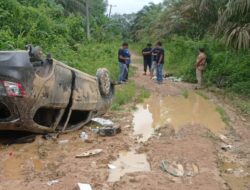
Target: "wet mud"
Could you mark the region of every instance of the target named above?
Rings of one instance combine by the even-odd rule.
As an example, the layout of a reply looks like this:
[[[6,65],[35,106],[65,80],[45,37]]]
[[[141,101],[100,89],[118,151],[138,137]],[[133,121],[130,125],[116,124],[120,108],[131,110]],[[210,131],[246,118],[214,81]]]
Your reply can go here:
[[[191,84],[183,83],[165,82],[161,85],[156,84],[146,76],[141,75],[142,65],[138,65],[138,69],[135,77],[136,85],[144,86],[152,95],[141,104],[134,102],[124,106],[120,112],[110,111],[103,117],[113,121],[116,125],[121,127],[121,132],[111,137],[104,137],[94,133],[95,124],[91,123],[81,130],[66,134],[61,134],[58,138],[45,140],[39,134],[33,143],[4,145],[5,142],[15,139],[12,135],[8,136],[0,134],[0,190],[41,190],[45,189],[62,190],[74,190],[77,183],[85,183],[90,184],[93,190],[126,190],[130,189],[143,190],[191,190],[195,189],[210,190],[250,190],[249,170],[250,166],[249,142],[250,136],[249,129],[245,128],[243,124],[239,122],[237,113],[231,113],[230,118],[236,118],[230,127],[223,123],[220,115],[216,110],[217,106],[222,102],[213,97],[205,99],[193,91]],[[159,167],[163,160],[182,170],[183,175],[173,176],[174,170],[170,172]],[[76,158],[79,154],[95,149],[101,149],[102,153],[90,157]],[[227,150],[221,150],[221,144],[230,144],[234,148]],[[84,132],[88,135],[88,140],[84,142],[79,135]],[[219,138],[222,133],[226,137],[223,141]],[[48,182],[58,181],[50,186]],[[183,90],[188,91],[184,97]],[[131,112],[135,106],[137,110]],[[134,62],[138,62],[137,58]]]
[[[164,125],[168,125],[174,128],[177,133],[183,126],[194,125],[200,125],[207,128],[215,134],[219,134],[222,130],[226,128],[226,124],[222,120],[220,114],[216,110],[216,105],[197,94],[193,92],[190,92],[187,98],[181,95],[177,96],[162,96],[158,94],[153,94],[149,99],[145,100],[144,104],[137,105],[137,109],[134,115],[133,123],[134,125],[134,134],[139,136],[141,141],[146,141],[154,134],[154,130]]]
[[[119,181],[121,177],[128,173],[141,172],[146,172],[150,171],[150,165],[147,160],[147,158],[145,154],[137,154],[133,149],[132,151],[126,152],[121,152],[118,159],[110,163],[110,172],[109,176],[108,181],[111,182]]]

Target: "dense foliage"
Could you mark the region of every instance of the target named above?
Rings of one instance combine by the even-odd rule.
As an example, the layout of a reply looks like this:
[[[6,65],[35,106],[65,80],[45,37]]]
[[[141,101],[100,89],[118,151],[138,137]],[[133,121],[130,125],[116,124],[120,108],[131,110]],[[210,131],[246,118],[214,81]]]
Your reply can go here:
[[[204,46],[208,57],[208,65],[205,74],[205,81],[207,85],[217,85],[218,87],[227,89],[250,97],[250,56],[249,52],[250,44],[250,0],[166,0],[161,4],[156,5],[152,4],[146,6],[136,14],[133,27],[131,29],[132,38],[136,41],[145,44],[148,42],[155,42],[159,40],[163,41],[166,52],[166,61],[165,68],[166,72],[170,72],[183,77],[186,81],[195,82],[195,69],[194,65],[197,54],[197,49]]]
[[[250,0],[172,0],[165,0],[163,4],[156,5],[152,4],[146,6],[140,11],[136,15],[134,27],[132,29],[133,38],[136,40],[144,40],[150,38],[156,39],[169,38],[174,35],[178,34],[179,35],[187,36],[193,39],[202,39],[207,34],[214,35],[218,38],[223,37],[227,45],[230,45],[236,49],[248,49],[250,46]]]
[[[117,74],[116,53],[119,44],[115,42],[109,43],[101,43],[101,41],[109,40],[111,37],[105,35],[105,32],[101,31],[103,26],[108,24],[109,20],[105,15],[106,5],[106,1],[98,0],[90,1],[90,22],[92,39],[88,42],[86,35],[86,28],[84,7],[85,5],[84,1],[42,0],[10,0],[6,1],[0,1],[0,49],[4,50],[19,49],[24,49],[25,45],[30,43],[41,46],[45,52],[51,52],[52,56],[72,66],[92,74],[95,74],[97,67],[105,67],[109,68],[112,74],[114,80]],[[120,34],[116,33],[116,37],[120,38]],[[81,8],[83,8],[83,12],[79,12]]]
[[[112,73],[113,79],[117,77],[118,68],[116,62],[116,53],[118,45],[124,40],[133,40],[144,45],[148,42],[154,43],[158,40],[163,41],[166,49],[166,62],[165,69],[185,78],[184,79],[191,82],[195,81],[194,63],[198,47],[205,46],[209,59],[209,63],[205,75],[207,85],[213,84],[245,95],[250,96],[249,54],[250,38],[250,0],[166,0],[160,4],[149,4],[136,14],[124,15],[112,15],[110,19],[105,14],[107,6],[107,0],[7,0],[9,1],[0,0],[0,49],[23,49],[25,45],[30,43],[41,46],[45,52],[51,52],[54,57],[65,62],[70,65],[87,72],[94,74],[97,68],[103,66],[108,67]],[[91,38],[87,38],[87,26],[89,25]],[[87,9],[90,14],[87,20]]]
[[[195,82],[195,61],[197,54],[197,49],[204,46],[207,51],[208,58],[208,62],[204,78],[207,85],[211,85],[214,84],[218,87],[227,89],[234,92],[239,93],[250,96],[250,54],[246,54],[245,52],[236,52],[232,49],[228,49],[221,43],[216,42],[215,40],[210,38],[206,38],[200,41],[194,41],[188,38],[180,37],[175,37],[170,41],[165,41],[165,48],[167,51],[166,59],[165,71],[176,74],[178,76],[182,76],[184,80],[188,81]]]

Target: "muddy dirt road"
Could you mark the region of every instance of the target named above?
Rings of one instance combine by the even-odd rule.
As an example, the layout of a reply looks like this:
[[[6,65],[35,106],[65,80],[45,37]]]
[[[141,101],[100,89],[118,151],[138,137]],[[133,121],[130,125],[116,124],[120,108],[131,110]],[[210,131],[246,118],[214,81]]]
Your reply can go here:
[[[41,136],[37,136],[35,142],[26,144],[5,146],[3,142],[9,139],[2,134],[0,138],[0,190],[42,190],[46,189],[57,190],[71,190],[76,189],[76,183],[87,183],[91,185],[93,190],[192,190],[196,189],[207,190],[250,190],[250,134],[249,121],[238,114],[234,108],[212,94],[204,91],[194,92],[193,85],[180,82],[165,81],[161,86],[157,84],[147,76],[142,75],[142,65],[136,64],[137,72],[133,79],[138,86],[144,86],[152,95],[141,104],[132,103],[123,107],[123,111],[111,111],[103,117],[110,119],[121,127],[122,132],[112,137],[102,137],[92,132],[91,128],[96,127],[93,123],[74,133],[60,135],[58,139],[44,140]],[[87,158],[75,158],[75,156],[85,151],[94,149],[102,149],[103,153]],[[223,122],[218,111],[218,106],[223,107],[230,119],[228,125]],[[86,132],[89,136],[89,140],[85,142],[79,136],[82,131]],[[134,55],[134,62],[138,63],[140,58]],[[138,108],[133,111],[133,107]]]

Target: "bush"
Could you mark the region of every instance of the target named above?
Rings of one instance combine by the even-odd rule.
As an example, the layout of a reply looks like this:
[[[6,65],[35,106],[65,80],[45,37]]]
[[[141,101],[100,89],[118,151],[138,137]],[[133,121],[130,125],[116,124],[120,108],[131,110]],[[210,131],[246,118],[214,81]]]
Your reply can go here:
[[[174,74],[178,76],[182,76],[185,81],[191,82],[195,82],[195,68],[194,66],[196,59],[198,47],[204,47],[206,51],[208,58],[208,64],[206,70],[204,74],[204,82],[208,85],[216,84],[218,87],[222,88],[245,95],[250,98],[250,56],[249,52],[238,52],[234,50],[229,48],[229,49],[219,42],[211,38],[207,37],[200,41],[194,41],[188,38],[180,37],[175,37],[169,41],[165,41],[166,59],[165,70]]]

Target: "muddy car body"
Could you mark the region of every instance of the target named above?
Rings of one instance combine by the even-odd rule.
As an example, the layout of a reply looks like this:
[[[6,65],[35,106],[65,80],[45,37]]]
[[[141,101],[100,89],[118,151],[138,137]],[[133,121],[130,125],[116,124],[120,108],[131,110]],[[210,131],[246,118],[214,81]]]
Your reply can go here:
[[[31,46],[28,51],[0,51],[0,130],[6,130],[29,131],[38,133],[59,132],[67,132],[78,129],[85,125],[93,117],[99,116],[105,113],[110,106],[114,90],[113,86],[110,80],[107,69],[99,69],[96,76],[92,76],[70,67],[50,57],[42,58],[40,50],[33,51]]]

